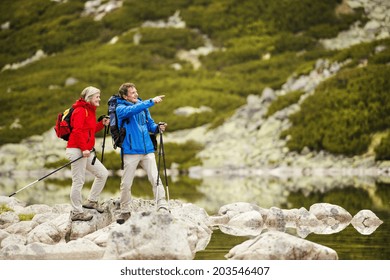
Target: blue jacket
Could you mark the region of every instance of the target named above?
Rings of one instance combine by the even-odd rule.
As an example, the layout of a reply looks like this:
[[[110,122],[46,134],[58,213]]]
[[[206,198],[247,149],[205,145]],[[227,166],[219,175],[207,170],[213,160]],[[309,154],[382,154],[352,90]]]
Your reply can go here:
[[[118,120],[118,128],[124,127],[126,130],[126,136],[123,142],[121,151],[125,154],[146,154],[154,152],[154,148],[148,132],[157,133],[158,126],[151,117],[148,108],[155,104],[152,99],[142,101],[141,99],[135,104],[127,101],[121,98],[118,98],[116,112]]]

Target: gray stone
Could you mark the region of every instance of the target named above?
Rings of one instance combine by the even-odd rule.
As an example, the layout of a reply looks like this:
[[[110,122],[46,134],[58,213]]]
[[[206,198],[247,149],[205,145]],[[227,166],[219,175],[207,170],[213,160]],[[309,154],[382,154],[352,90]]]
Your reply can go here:
[[[277,231],[270,231],[260,235],[253,239],[244,242],[231,249],[225,257],[230,260],[337,260],[339,255],[332,249],[291,235],[289,234]]]
[[[150,259],[174,260],[178,259],[189,260],[194,258],[195,252],[190,251],[192,250],[187,238],[188,232],[188,227],[181,222],[175,220],[171,214],[163,214],[152,212],[143,212],[141,213],[132,213],[132,216],[123,225],[115,227],[111,231],[109,239],[107,243],[107,248],[104,255],[104,259],[125,259],[129,260]]]

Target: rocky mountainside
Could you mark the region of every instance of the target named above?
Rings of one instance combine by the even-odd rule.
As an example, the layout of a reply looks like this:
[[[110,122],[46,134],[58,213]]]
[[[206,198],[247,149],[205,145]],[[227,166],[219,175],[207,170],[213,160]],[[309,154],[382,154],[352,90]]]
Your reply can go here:
[[[206,130],[204,126],[194,133],[186,132],[193,138],[200,139],[205,145],[205,149],[198,155],[202,160],[204,169],[216,169],[217,173],[224,171],[228,173],[247,169],[262,170],[266,173],[269,168],[280,167],[288,174],[297,169],[309,172],[313,168],[313,172],[344,175],[384,175],[389,174],[388,163],[376,163],[373,154],[367,153],[361,156],[347,157],[334,155],[324,152],[312,152],[307,147],[299,153],[289,151],[286,145],[286,140],[280,137],[280,133],[292,125],[289,119],[290,115],[300,110],[300,105],[304,99],[313,94],[320,83],[338,73],[347,62],[331,62],[327,60],[319,59],[309,74],[297,77],[293,75],[277,90],[265,88],[260,95],[252,95],[247,98],[247,104],[238,109],[236,113],[220,127],[212,130]],[[343,31],[337,37],[320,41],[326,49],[343,49],[359,43],[372,41],[389,37],[390,27],[390,16],[387,12],[390,8],[390,3],[385,1],[354,0],[343,2],[344,6],[353,8],[362,7],[369,19],[365,26],[354,25],[347,31]],[[269,117],[265,116],[270,105],[276,98],[301,89],[305,93],[300,97],[299,102],[281,110]],[[184,133],[180,132],[171,137],[172,141]],[[199,172],[199,168],[194,168],[192,172]],[[364,60],[360,66],[364,68]],[[381,170],[371,170],[376,168],[377,166]]]

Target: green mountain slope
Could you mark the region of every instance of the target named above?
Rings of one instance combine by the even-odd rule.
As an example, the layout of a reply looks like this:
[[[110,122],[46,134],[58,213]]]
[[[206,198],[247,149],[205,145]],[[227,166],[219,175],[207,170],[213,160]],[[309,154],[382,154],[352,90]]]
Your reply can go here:
[[[301,0],[282,0],[278,1],[256,0],[235,1],[231,0],[214,1],[208,0],[169,0],[123,1],[122,7],[112,11],[97,22],[92,16],[82,16],[85,1],[69,0],[63,3],[45,0],[6,0],[0,2],[0,9],[9,11],[0,15],[0,24],[9,23],[9,28],[3,28],[0,32],[0,67],[23,61],[33,56],[37,50],[43,50],[47,57],[16,70],[3,70],[0,74],[0,144],[18,142],[26,137],[46,131],[54,125],[56,115],[74,101],[85,86],[94,85],[102,90],[103,102],[124,82],[130,81],[136,84],[142,98],[146,99],[161,94],[167,95],[163,105],[152,108],[154,119],[168,121],[171,131],[194,127],[208,123],[219,124],[245,102],[249,94],[259,95],[265,87],[278,88],[293,74],[297,75],[310,71],[318,57],[341,61],[352,59],[347,68],[320,88],[302,107],[302,111],[292,118],[294,125],[286,134],[291,134],[290,149],[299,151],[304,144],[313,149],[325,149],[332,152],[350,155],[362,153],[367,149],[372,134],[387,129],[385,115],[388,105],[378,108],[377,104],[388,104],[388,78],[389,48],[379,53],[372,52],[378,44],[389,46],[389,40],[360,45],[343,51],[327,51],[318,43],[318,39],[333,37],[356,21],[366,21],[362,10],[356,10],[352,13],[336,14],[336,9],[343,1]],[[205,45],[204,35],[208,36],[218,50],[200,58],[202,66],[196,71],[191,63],[178,59],[178,51],[196,49]],[[141,27],[145,21],[165,20],[180,10],[180,16],[186,24],[185,28],[167,28]],[[199,107],[203,105],[210,107],[212,111],[185,117],[175,115],[173,110],[185,106]],[[362,59],[368,59],[368,65],[365,70],[356,67]],[[75,78],[78,83],[68,86],[64,85],[68,78]],[[98,108],[98,114],[106,113],[106,105]],[[337,130],[327,123],[337,120]],[[316,116],[323,109],[333,112]],[[339,97],[348,93],[349,98],[343,98],[340,105]],[[116,36],[119,40],[113,44],[108,43]],[[338,103],[324,108],[324,96],[327,104]],[[175,70],[172,65],[181,65],[181,70]],[[351,137],[355,141],[353,145],[348,144]],[[386,158],[385,148],[380,158]],[[22,126],[15,129],[15,123]],[[134,38],[140,38],[138,44]],[[341,81],[348,81],[346,86]]]

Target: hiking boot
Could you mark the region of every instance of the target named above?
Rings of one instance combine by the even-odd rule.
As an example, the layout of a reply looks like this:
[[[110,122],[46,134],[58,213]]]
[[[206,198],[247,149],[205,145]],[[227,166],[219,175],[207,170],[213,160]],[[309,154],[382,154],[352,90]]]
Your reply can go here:
[[[120,213],[120,214],[117,219],[118,220],[116,220],[118,224],[122,224],[130,218],[131,214],[132,213],[128,212],[126,213]]]
[[[87,200],[87,202],[81,206],[88,209],[94,209],[100,213],[103,213],[104,211],[104,209],[100,207],[101,206],[97,203],[99,202]]]
[[[93,217],[94,216],[88,213],[80,212],[82,213],[73,213],[72,211],[71,216],[71,220],[74,221],[90,221]]]

